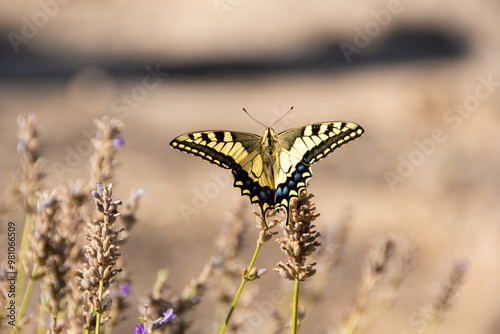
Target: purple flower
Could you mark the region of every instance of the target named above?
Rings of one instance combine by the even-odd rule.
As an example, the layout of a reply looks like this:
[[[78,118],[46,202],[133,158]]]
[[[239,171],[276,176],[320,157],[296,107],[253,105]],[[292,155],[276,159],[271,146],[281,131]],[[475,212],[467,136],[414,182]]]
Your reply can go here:
[[[103,186],[101,181],[97,181],[96,183],[97,187],[97,192],[102,198],[103,194]]]
[[[162,327],[168,322],[176,318],[177,316],[173,313],[173,309],[168,309],[164,314],[163,312],[163,317],[161,317],[155,320],[150,323],[150,329],[152,330],[156,330]]]
[[[144,324],[140,324],[135,326],[135,330],[133,334],[148,334],[148,333],[145,329]]]
[[[124,283],[119,286],[120,291],[120,294],[124,297],[128,296],[130,293],[130,284],[128,283]]]
[[[119,147],[120,147],[124,146],[125,142],[123,138],[120,136],[118,136],[114,138],[113,141],[114,146]]]
[[[162,323],[165,324],[170,321],[176,318],[177,316],[173,313],[173,309],[171,308],[164,313],[163,314],[164,318],[162,319]]]

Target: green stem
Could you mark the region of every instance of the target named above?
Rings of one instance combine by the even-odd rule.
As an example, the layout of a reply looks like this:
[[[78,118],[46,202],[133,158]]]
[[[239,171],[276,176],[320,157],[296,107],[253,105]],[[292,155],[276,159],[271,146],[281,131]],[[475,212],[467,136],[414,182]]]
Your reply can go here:
[[[224,334],[226,330],[232,315],[240,297],[244,287],[249,278],[250,273],[253,266],[255,262],[261,246],[262,244],[261,242],[257,242],[257,246],[254,253],[253,257],[248,267],[248,268],[247,272],[245,276],[243,276],[242,281],[235,297],[233,301],[232,305],[224,323],[221,329],[220,334]]]
[[[35,220],[34,214],[28,208],[26,215],[21,242],[19,253],[19,259],[17,269],[17,282],[16,286],[18,290],[16,294],[16,304],[19,304],[21,296],[23,296],[24,288],[25,276],[25,272],[23,263],[24,263],[29,243],[29,237],[31,234],[33,224]]]
[[[43,324],[45,323],[44,321],[46,314],[46,309],[45,300],[42,300],[39,304],[39,317],[37,333],[39,334],[43,334],[46,333],[46,328],[44,331]]]
[[[102,278],[99,282],[99,290],[98,294],[99,306],[99,310],[96,310],[96,317],[95,334],[99,334],[100,333],[100,329],[102,310],[101,311],[102,305],[102,301],[103,291],[104,281]]]
[[[358,300],[356,303],[357,306],[353,309],[348,318],[345,324],[341,330],[340,329],[340,334],[350,334],[354,333],[363,315],[363,310],[366,310],[368,303],[370,295],[370,290],[371,292],[376,281],[372,280],[368,280],[367,286],[364,291],[361,292]]]
[[[35,281],[35,279],[33,278],[36,274],[38,268],[39,267],[35,264],[30,278],[26,287],[21,305],[19,310],[17,322],[17,326],[16,327],[20,326],[21,322],[23,318],[29,303],[30,298],[32,293]],[[17,329],[16,332],[17,334]]]
[[[345,325],[342,329],[340,333],[343,334],[350,334],[354,333],[354,331],[361,318],[361,314],[360,312],[356,310],[351,313]]]
[[[433,334],[436,332],[438,325],[438,321],[437,317],[434,317],[434,319],[432,319],[428,322],[427,323],[422,333],[427,334]]]
[[[292,334],[296,334],[297,333],[298,315],[298,308],[299,290],[300,280],[297,278],[295,278],[294,290],[293,305],[293,313],[292,318],[293,316],[292,323]]]

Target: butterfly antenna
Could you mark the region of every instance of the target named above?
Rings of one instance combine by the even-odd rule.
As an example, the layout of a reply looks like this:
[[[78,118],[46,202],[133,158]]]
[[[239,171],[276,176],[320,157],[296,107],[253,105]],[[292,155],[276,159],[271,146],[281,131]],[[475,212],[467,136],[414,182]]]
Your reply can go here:
[[[256,119],[251,115],[249,113],[244,107],[243,110],[250,118],[251,118],[258,123],[262,125],[266,128],[268,127],[261,122]]]
[[[277,120],[270,126],[271,128],[277,123],[280,121],[290,113],[294,108],[294,106],[292,106],[282,117]]]

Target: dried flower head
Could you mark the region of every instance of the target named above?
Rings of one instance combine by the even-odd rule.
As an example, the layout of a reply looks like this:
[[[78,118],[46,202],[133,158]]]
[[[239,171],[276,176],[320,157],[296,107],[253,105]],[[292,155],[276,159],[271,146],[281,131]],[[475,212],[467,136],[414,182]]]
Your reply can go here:
[[[25,271],[34,279],[42,277],[46,271],[46,264],[50,256],[57,252],[58,245],[54,245],[56,237],[57,225],[55,221],[55,216],[59,206],[59,202],[55,191],[51,192],[46,191],[41,194],[37,207],[37,213],[33,233],[30,237],[30,247],[27,253],[27,260],[33,264],[33,268],[30,268],[28,262],[25,262]]]
[[[44,164],[41,155],[41,141],[37,118],[34,114],[18,116],[18,143],[17,150],[20,156],[20,160],[21,174],[19,183],[16,188],[24,203],[25,208],[28,213],[36,211],[36,202],[37,204],[36,194],[42,187],[40,182],[43,177],[43,171]]]
[[[270,230],[279,224],[282,220],[276,218],[271,221],[271,223],[267,224],[265,219],[264,218],[261,214],[255,212],[255,213],[257,217],[257,222],[256,227],[260,230],[258,239],[257,243],[262,245],[264,243],[269,241],[272,237],[273,236],[277,234],[279,232],[271,232]]]
[[[87,244],[84,246],[87,262],[83,265],[83,269],[78,271],[79,275],[80,288],[83,292],[83,296],[86,302],[84,315],[85,321],[84,328],[88,329],[93,328],[95,321],[99,327],[101,321],[97,321],[100,317],[110,306],[109,300],[110,294],[109,286],[113,279],[122,269],[114,267],[120,254],[118,253],[121,241],[119,238],[122,229],[115,230],[113,225],[120,213],[117,206],[122,204],[120,200],[112,201],[112,184],[103,186],[101,182],[97,182],[97,191],[92,191],[92,195],[95,201],[97,211],[101,213],[101,218],[93,220],[89,225],[89,233],[87,236]],[[104,318],[102,322],[109,320],[109,318]]]
[[[350,312],[343,318],[339,327],[339,333],[352,333],[368,327],[378,314],[390,306],[397,297],[402,284],[412,267],[414,248],[407,238],[393,234],[387,234],[377,239],[369,250],[362,270],[362,274],[358,296],[352,305]]]
[[[105,116],[101,119],[96,119],[94,122],[97,128],[97,133],[91,142],[94,150],[90,160],[91,178],[91,182],[98,182],[96,181],[108,182],[112,179],[112,175],[117,162],[115,159],[117,148],[123,146],[123,139],[119,135],[124,128],[124,124],[119,118],[110,118]]]
[[[429,305],[423,308],[426,315],[426,321],[425,326],[422,330],[423,333],[435,333],[436,328],[452,305],[458,297],[460,293],[460,289],[464,282],[464,277],[469,265],[468,262],[464,257],[459,259],[455,260],[450,269],[448,274],[440,284]]]
[[[74,278],[78,275],[77,270],[83,267],[84,259],[84,238],[86,231],[84,222],[89,215],[87,206],[83,206],[88,199],[88,191],[86,182],[79,181],[72,184],[64,185],[60,188],[58,197],[60,202],[59,209],[60,218],[59,227],[59,232],[63,237],[65,241],[63,246],[66,256],[66,265],[69,270],[66,275],[66,287],[67,291],[66,296],[66,332],[71,333],[75,333],[80,332],[83,324],[83,320],[81,314],[83,303],[82,295],[78,283]]]
[[[81,213],[70,195],[70,187],[64,184],[59,186],[51,192],[45,191],[39,195],[36,218],[33,231],[29,238],[30,246],[26,254],[25,269],[32,281],[43,277],[42,288],[42,303],[50,316],[50,330],[55,333],[62,332],[68,324],[61,320],[61,311],[68,310],[68,319],[73,306],[73,300],[71,292],[72,284],[67,282],[72,269],[79,265],[79,227]]]
[[[315,274],[316,270],[314,267],[317,263],[306,264],[307,259],[321,244],[317,240],[321,233],[314,230],[315,226],[311,223],[319,216],[314,205],[310,200],[315,195],[309,194],[304,190],[301,193],[298,198],[295,198],[290,201],[290,220],[287,226],[282,220],[281,225],[285,236],[276,240],[282,250],[288,257],[288,261],[284,263],[280,261],[274,270],[279,272],[281,276],[290,280],[297,279],[301,281]]]

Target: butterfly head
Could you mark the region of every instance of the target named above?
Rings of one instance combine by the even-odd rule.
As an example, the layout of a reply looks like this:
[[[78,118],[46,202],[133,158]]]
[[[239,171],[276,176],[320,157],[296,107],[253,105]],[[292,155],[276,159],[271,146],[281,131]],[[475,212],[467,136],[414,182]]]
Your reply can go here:
[[[264,131],[264,133],[262,137],[262,141],[261,143],[263,147],[274,147],[277,140],[276,139],[276,135],[273,129],[269,127]]]

